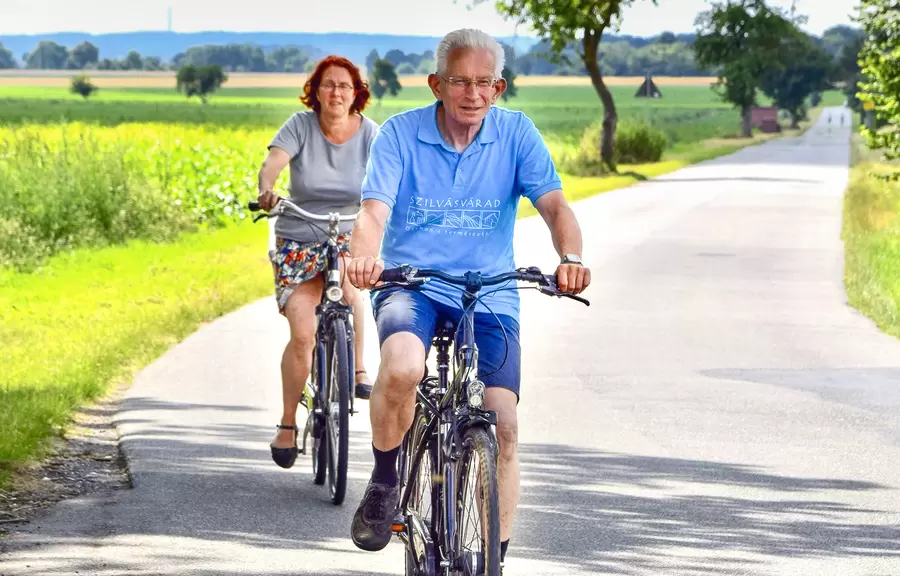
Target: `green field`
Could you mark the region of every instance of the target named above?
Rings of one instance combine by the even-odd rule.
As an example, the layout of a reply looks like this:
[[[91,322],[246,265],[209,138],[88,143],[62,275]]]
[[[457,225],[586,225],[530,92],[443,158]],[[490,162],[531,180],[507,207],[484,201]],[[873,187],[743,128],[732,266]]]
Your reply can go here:
[[[125,122],[173,122],[230,126],[275,128],[292,112],[304,108],[297,98],[299,91],[279,88],[224,88],[215,94],[206,106],[196,99],[189,101],[173,90],[160,88],[122,89],[102,89],[86,101],[62,88],[0,86],[0,124],[49,123],[64,120],[114,125]],[[707,86],[666,86],[663,99],[634,99],[634,87],[611,87],[622,119],[647,120],[662,129],[673,143],[686,143],[737,132],[738,114],[731,106],[721,101]],[[602,110],[598,97],[591,87],[569,86],[565,87],[524,87],[519,89],[519,95],[501,104],[527,113],[548,138],[577,139],[586,125],[601,118]],[[423,87],[407,87],[395,98],[387,97],[380,104],[374,100],[364,112],[379,123],[394,113],[431,102],[433,98],[429,90]],[[839,93],[829,94],[832,103],[838,103]]]
[[[205,105],[166,89],[103,89],[86,101],[64,89],[0,86],[0,341],[0,481],[41,451],[45,439],[63,429],[72,409],[106,391],[201,323],[269,292],[269,271],[264,258],[264,227],[249,227],[241,206],[255,196],[254,182],[269,139],[290,114],[303,108],[295,90],[271,88],[224,88]],[[635,99],[633,87],[613,87],[621,122],[648,121],[666,134],[670,145],[662,162],[620,168],[652,176],[762,140],[724,139],[738,131],[738,113],[703,86],[667,86],[660,100]],[[586,126],[601,119],[600,101],[590,87],[534,87],[522,87],[518,96],[502,104],[525,112],[535,121],[556,159],[577,144]],[[567,197],[575,199],[634,183],[636,176],[578,177],[562,173]],[[365,113],[380,122],[395,113],[433,101],[427,88],[406,87],[399,97],[371,104]],[[839,104],[841,95],[830,92],[823,104]]]

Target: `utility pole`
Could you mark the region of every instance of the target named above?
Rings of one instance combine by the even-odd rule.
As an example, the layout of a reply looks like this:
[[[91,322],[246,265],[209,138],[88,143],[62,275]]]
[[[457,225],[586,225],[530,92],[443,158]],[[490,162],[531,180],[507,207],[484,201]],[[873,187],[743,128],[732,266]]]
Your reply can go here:
[[[170,6],[168,9],[168,31],[172,33],[172,9]]]

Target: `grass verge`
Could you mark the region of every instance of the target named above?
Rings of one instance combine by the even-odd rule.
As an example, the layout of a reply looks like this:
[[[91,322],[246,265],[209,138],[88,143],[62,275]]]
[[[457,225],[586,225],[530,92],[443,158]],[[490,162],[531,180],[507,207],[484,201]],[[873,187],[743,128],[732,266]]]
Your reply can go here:
[[[900,172],[900,163],[881,163],[878,153],[868,151],[858,131],[853,132],[853,165],[844,200],[844,217],[842,235],[845,246],[845,284],[850,304],[871,319],[882,331],[900,338],[900,181],[889,182],[878,178],[879,174]]]
[[[134,372],[205,323],[269,292],[271,283],[265,251],[267,226],[242,224],[215,231],[187,234],[169,245],[137,241],[121,247],[78,251],[52,258],[48,266],[30,274],[0,271],[0,367],[0,488],[20,465],[45,453],[45,439],[65,429],[72,409],[107,392],[114,383],[127,382]]]

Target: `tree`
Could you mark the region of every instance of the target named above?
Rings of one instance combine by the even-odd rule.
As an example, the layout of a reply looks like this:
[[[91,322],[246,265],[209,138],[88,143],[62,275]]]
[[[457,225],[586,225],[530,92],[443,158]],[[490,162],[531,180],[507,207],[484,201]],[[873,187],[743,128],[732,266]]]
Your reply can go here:
[[[309,58],[303,50],[295,46],[289,46],[287,47],[279,47],[273,50],[266,58],[266,65],[269,70],[280,72],[302,72]]]
[[[71,81],[71,85],[70,89],[72,93],[79,94],[86,100],[94,92],[99,89],[97,86],[91,83],[87,75],[82,74],[73,77]]]
[[[139,53],[134,50],[129,51],[124,60],[124,68],[128,70],[141,70],[144,68],[143,59]]]
[[[374,73],[375,63],[380,57],[378,52],[376,49],[372,49],[367,56],[365,61],[365,65],[368,76]]]
[[[160,58],[156,56],[148,56],[143,58],[143,69],[147,71],[154,71],[163,70],[164,66]]]
[[[370,89],[373,95],[378,99],[380,104],[382,97],[388,92],[394,97],[403,89],[399,81],[394,66],[391,62],[384,58],[380,58],[375,61],[374,70],[371,76],[371,82]]]
[[[864,38],[860,33],[841,48],[836,62],[834,80],[843,85],[843,91],[850,108],[855,111],[860,111],[861,104],[857,96],[858,86],[862,78],[860,63],[860,54],[863,48]]]
[[[779,12],[767,6],[764,0],[725,0],[725,2],[715,2],[711,9],[697,16],[698,36],[694,44],[696,63],[702,69],[718,69],[718,80],[714,86],[724,100],[740,108],[742,133],[744,137],[752,137],[751,108],[756,105],[757,90],[763,75],[783,68],[787,57],[785,44],[799,33],[795,25]]]
[[[863,129],[869,148],[884,150],[884,155],[887,160],[900,159],[900,12],[897,5],[897,0],[861,0],[858,10],[858,20],[862,26],[866,39],[860,52],[861,72],[864,79],[860,83],[859,97],[861,101],[874,103],[876,120],[883,126]]]
[[[195,95],[199,97],[204,104],[207,102],[207,97],[227,81],[228,78],[219,65],[198,66],[188,65],[179,69],[176,76],[177,82],[177,89],[184,92],[187,97],[190,98]]]
[[[610,29],[619,30],[622,9],[633,4],[633,0],[511,0],[496,0],[495,6],[500,14],[508,19],[514,19],[521,23],[529,23],[536,34],[548,42],[551,61],[569,63],[564,53],[572,40],[580,38],[580,47],[575,52],[581,59],[604,108],[601,141],[601,160],[611,171],[616,171],[613,146],[617,121],[617,112],[613,97],[605,83],[597,56],[599,46],[605,32]],[[471,0],[474,6],[489,0]],[[650,0],[655,4],[657,0]]]
[[[7,49],[0,42],[0,69],[4,69],[17,68],[16,62],[11,51]]]
[[[788,41],[787,53],[790,61],[784,68],[773,68],[763,73],[760,84],[762,91],[773,100],[776,106],[790,113],[792,122],[791,127],[796,129],[803,114],[804,103],[810,95],[826,88],[832,65],[832,58],[827,52],[806,35],[799,34]]]
[[[655,43],[664,44],[673,44],[679,41],[678,40],[675,34],[669,31],[665,31],[658,36],[654,41]]]
[[[516,58],[514,48],[504,43],[501,43],[504,50],[504,56],[505,64],[503,69],[501,75],[506,81],[507,86],[501,97],[505,102],[508,98],[517,96],[517,88],[514,82],[517,76],[514,70]]]
[[[66,48],[50,40],[41,40],[32,52],[28,53],[25,57],[26,67],[30,69],[64,69],[69,56]]]
[[[78,44],[69,54],[67,67],[73,69],[83,69],[91,64],[97,64],[99,61],[99,51],[98,47],[87,41],[85,41]]]

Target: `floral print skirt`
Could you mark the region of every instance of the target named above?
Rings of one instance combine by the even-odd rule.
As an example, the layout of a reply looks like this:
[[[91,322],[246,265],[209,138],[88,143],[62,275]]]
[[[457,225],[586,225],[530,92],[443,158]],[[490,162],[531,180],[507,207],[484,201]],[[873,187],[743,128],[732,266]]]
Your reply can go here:
[[[275,294],[279,312],[284,316],[284,308],[290,296],[297,286],[314,278],[325,269],[327,262],[327,242],[309,242],[303,243],[289,239],[277,237],[275,243],[275,248],[272,258],[275,280]],[[350,250],[349,243],[350,237],[349,233],[338,236],[337,242],[340,254],[349,256]]]

